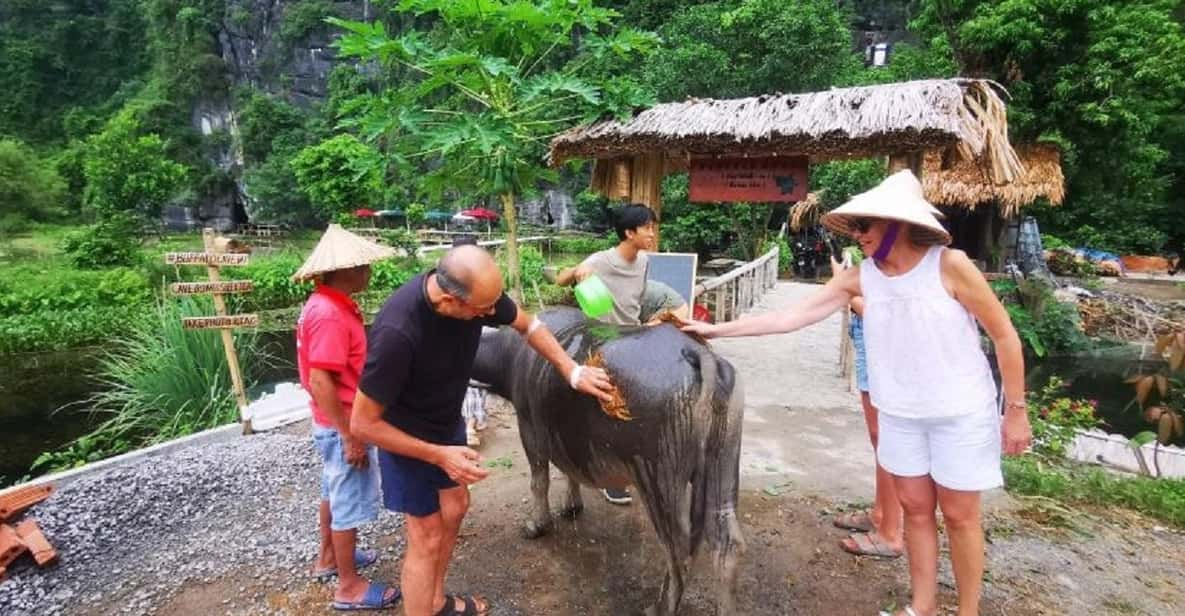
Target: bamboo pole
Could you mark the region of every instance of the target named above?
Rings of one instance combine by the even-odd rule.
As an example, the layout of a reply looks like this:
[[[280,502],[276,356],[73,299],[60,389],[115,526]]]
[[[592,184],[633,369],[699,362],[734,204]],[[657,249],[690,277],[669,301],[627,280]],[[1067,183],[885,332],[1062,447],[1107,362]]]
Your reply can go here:
[[[234,393],[239,410],[244,434],[252,434],[251,420],[245,416],[248,405],[237,355],[234,345],[232,329],[222,328],[220,332],[231,376]],[[203,241],[206,252],[221,252],[212,229],[206,228],[203,232]],[[212,294],[216,315],[221,317],[228,316],[222,292]],[[207,268],[208,277],[211,282],[220,282],[220,271],[218,265],[210,264]]]

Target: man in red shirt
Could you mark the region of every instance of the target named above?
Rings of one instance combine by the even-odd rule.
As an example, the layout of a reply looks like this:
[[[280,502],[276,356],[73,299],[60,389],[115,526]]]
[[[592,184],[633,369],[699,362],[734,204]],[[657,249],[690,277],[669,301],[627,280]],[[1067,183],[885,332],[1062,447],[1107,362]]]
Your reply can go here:
[[[312,573],[317,578],[339,577],[332,604],[336,609],[380,609],[392,607],[401,596],[398,589],[365,580],[356,571],[377,561],[377,552],[356,549],[358,525],[376,519],[379,509],[379,483],[376,449],[350,436],[350,413],[366,356],[367,340],[361,312],[350,296],[368,288],[371,262],[392,255],[392,251],[331,224],[313,253],[294,277],[295,281],[314,279],[317,286],[304,306],[296,329],[298,364],[301,384],[310,393],[314,442],[323,462],[320,513],[321,548]]]

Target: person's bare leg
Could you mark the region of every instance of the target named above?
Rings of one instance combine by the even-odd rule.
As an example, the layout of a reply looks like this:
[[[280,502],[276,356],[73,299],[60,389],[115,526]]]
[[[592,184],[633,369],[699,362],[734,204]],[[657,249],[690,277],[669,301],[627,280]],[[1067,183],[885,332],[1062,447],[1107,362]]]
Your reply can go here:
[[[905,541],[911,580],[911,605],[919,616],[932,616],[937,613],[937,576],[938,542],[936,522],[936,487],[931,477],[927,475],[920,477],[908,477],[894,476],[896,491],[904,513]]]
[[[462,522],[470,504],[470,495],[468,490],[464,485],[439,491],[443,532],[440,547],[440,558],[437,564],[437,572],[434,605],[437,610],[441,609],[444,604],[444,594],[447,572]],[[455,602],[454,609],[460,611],[464,609],[464,604],[459,597]],[[478,613],[484,613],[488,607],[483,602],[477,601]]]
[[[950,544],[951,557],[958,595],[958,616],[978,616],[985,562],[985,547],[981,520],[980,493],[954,490],[937,486],[937,499],[942,512]]]
[[[403,607],[405,616],[431,616],[438,612],[444,601],[436,604],[436,580],[444,530],[444,525],[440,511],[426,516],[405,515],[405,528],[408,546],[405,553],[401,576],[401,589],[403,593]]]
[[[334,597],[336,601],[353,602],[361,600],[367,590],[368,582],[357,574],[355,563],[355,553],[357,532],[355,528],[341,531],[332,531],[332,540],[335,559],[338,564],[338,583]]]
[[[904,549],[903,530],[903,511],[897,496],[893,476],[881,466],[877,459],[875,483],[875,503],[870,516],[874,526],[874,532],[882,542],[896,549]],[[878,410],[871,402],[869,392],[862,392],[861,399],[870,439],[875,453],[879,440]]]
[[[320,543],[318,555],[314,564],[314,571],[321,571],[334,568],[336,564],[334,555],[331,528],[331,512],[328,499],[320,501],[319,516],[319,525]]]

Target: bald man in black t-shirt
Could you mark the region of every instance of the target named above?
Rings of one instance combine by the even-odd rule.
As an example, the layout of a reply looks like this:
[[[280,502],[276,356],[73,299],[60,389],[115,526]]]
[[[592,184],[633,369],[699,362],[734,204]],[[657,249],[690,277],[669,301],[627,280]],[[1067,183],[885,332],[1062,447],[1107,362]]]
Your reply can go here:
[[[353,407],[351,431],[356,438],[378,446],[384,503],[388,509],[404,513],[408,545],[401,577],[405,614],[412,616],[474,612],[485,615],[490,607],[478,596],[444,596],[444,580],[459,527],[469,505],[468,485],[484,479],[489,472],[479,466],[479,453],[467,447],[461,409],[483,326],[509,325],[516,329],[533,349],[552,363],[576,390],[611,401],[613,386],[604,370],[576,365],[542,323],[518,307],[503,291],[502,276],[489,252],[472,245],[451,248],[435,269],[410,280],[389,298],[373,322],[369,335],[367,359]],[[448,602],[453,612],[444,611]]]

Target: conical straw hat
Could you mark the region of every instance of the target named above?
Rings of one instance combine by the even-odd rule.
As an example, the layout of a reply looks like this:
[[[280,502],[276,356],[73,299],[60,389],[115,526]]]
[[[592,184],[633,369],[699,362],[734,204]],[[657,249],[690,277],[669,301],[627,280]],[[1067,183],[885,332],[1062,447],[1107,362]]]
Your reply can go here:
[[[323,273],[335,270],[346,269],[369,264],[396,255],[394,249],[378,244],[347,231],[337,224],[331,223],[309,257],[293,276],[293,280],[298,282],[308,280]]]
[[[853,233],[850,223],[855,218],[876,218],[904,222],[911,224],[911,240],[920,245],[947,244],[951,243],[951,237],[935,216],[942,214],[924,199],[922,185],[910,170],[902,170],[888,177],[875,187],[855,196],[846,203],[823,216],[821,221],[829,230],[852,237]]]

